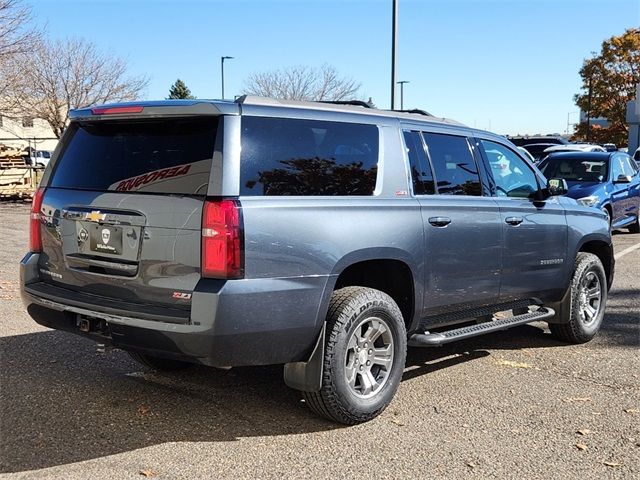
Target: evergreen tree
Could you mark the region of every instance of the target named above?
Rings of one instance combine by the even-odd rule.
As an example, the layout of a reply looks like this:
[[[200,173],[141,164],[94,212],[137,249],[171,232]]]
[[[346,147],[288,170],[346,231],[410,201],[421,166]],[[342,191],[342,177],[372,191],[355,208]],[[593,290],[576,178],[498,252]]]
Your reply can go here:
[[[181,79],[177,79],[175,83],[171,86],[168,99],[196,99],[191,93],[189,89],[186,85]]]

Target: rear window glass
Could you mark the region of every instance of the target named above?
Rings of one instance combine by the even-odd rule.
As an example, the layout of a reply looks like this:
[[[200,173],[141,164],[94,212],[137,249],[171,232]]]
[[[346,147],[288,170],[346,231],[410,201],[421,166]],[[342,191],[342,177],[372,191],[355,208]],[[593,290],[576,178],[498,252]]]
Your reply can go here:
[[[134,121],[75,123],[71,125],[69,135],[65,140],[66,144],[54,170],[50,186],[54,187],[103,191],[138,192],[205,195],[207,190],[216,138],[218,119],[213,117],[184,119],[161,119],[145,121]]]
[[[378,153],[378,128],[373,125],[307,120],[254,117],[242,117],[241,183],[240,194],[248,196],[277,196],[300,195],[307,196],[372,195],[376,184]]]

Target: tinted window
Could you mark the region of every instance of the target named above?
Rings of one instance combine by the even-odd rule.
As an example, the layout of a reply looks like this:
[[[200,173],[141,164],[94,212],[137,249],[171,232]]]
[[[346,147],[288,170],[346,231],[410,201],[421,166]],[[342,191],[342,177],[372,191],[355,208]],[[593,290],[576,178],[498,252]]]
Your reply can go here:
[[[480,196],[482,191],[477,167],[465,137],[428,133],[423,133],[434,171],[438,192],[442,194],[469,195]]]
[[[420,195],[423,194],[433,194],[435,190],[431,168],[428,160],[426,156],[424,147],[420,133],[416,132],[405,131],[404,134],[405,143],[409,160],[414,194]]]
[[[252,117],[242,117],[241,195],[259,196],[314,195],[372,195],[376,185],[378,150],[378,127],[371,125],[306,120]]]
[[[50,186],[103,191],[149,192],[184,194],[205,194],[208,186],[217,128],[217,119],[209,117],[194,119],[162,119],[146,121],[79,123],[71,124],[69,135],[65,140],[66,144],[54,171]]]
[[[548,178],[562,178],[568,181],[579,182],[601,182],[607,180],[608,166],[606,159],[599,160],[591,157],[581,158],[562,156],[550,156],[540,164],[540,171]]]
[[[491,141],[481,140],[481,143],[487,157],[496,186],[497,196],[504,196],[525,198],[529,197],[532,193],[538,190],[538,184],[535,175],[526,162],[514,152],[505,146]]]

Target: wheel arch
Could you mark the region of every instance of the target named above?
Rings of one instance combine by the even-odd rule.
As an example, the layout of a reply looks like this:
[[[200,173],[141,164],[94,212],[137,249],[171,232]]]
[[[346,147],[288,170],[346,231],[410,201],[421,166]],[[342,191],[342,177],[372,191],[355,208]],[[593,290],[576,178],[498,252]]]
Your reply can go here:
[[[583,242],[581,242],[577,249],[576,253],[583,252],[590,253],[596,255],[601,261],[606,273],[608,290],[612,286],[615,264],[613,248],[610,239],[602,238],[598,236],[593,237],[586,237]]]
[[[408,253],[401,250],[390,248],[376,248],[353,252],[341,259],[335,266],[327,286],[323,301],[323,307],[318,318],[323,319],[327,312],[329,300],[333,291],[348,286],[359,286],[372,288],[382,291],[390,296],[396,303],[402,312],[407,332],[417,316],[417,312],[422,308],[421,301],[422,297],[415,294],[422,290],[419,274],[411,267],[417,263]]]

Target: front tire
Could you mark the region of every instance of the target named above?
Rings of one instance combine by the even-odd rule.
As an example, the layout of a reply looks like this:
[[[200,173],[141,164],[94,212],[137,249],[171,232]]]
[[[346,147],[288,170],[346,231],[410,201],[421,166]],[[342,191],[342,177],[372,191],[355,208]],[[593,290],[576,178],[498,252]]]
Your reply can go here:
[[[566,342],[578,344],[590,341],[597,333],[601,326],[605,311],[605,306],[607,298],[607,283],[605,271],[599,258],[595,255],[584,252],[579,252],[576,258],[574,272],[571,283],[570,300],[570,307],[568,311],[568,318],[563,319],[563,323],[549,324],[550,331],[558,339]]]
[[[389,405],[397,390],[403,373],[406,355],[406,330],[401,312],[392,298],[378,290],[362,287],[346,287],[333,292],[327,317],[327,325],[323,366],[322,386],[320,392],[303,392],[304,398],[313,412],[332,421],[351,425],[368,421],[376,417]]]

